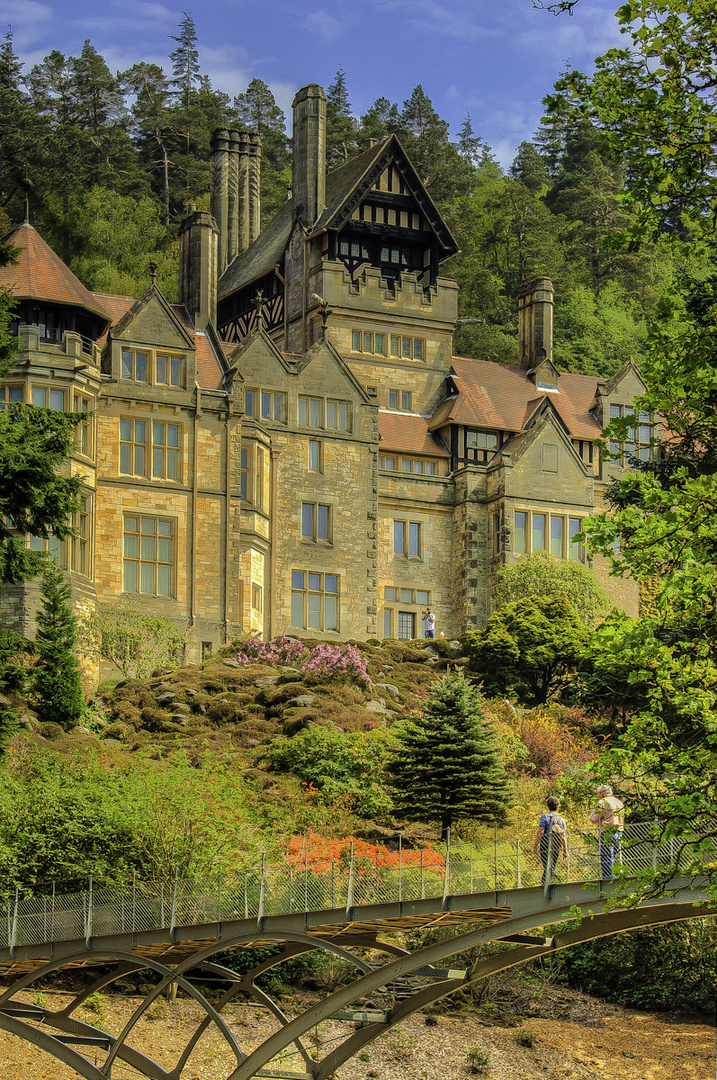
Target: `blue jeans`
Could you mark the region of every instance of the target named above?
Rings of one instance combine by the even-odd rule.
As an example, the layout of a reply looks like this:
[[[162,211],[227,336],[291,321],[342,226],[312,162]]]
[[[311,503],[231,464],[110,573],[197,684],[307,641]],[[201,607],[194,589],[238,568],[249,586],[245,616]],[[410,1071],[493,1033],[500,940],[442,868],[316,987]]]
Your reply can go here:
[[[606,832],[600,834],[599,841],[599,854],[601,870],[601,878],[604,880],[609,880],[613,878],[613,867],[615,860],[620,858],[622,839],[622,832]]]

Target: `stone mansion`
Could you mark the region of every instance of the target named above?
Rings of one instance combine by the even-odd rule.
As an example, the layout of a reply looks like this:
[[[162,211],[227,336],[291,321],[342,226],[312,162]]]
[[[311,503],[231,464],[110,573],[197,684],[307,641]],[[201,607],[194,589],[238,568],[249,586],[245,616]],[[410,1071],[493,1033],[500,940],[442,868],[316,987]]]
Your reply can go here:
[[[552,361],[553,285],[543,277],[523,286],[519,309],[520,366],[514,367],[453,356],[458,287],[440,269],[458,248],[397,138],[391,137],[326,175],[326,97],[320,86],[308,85],[294,97],[293,193],[263,233],[259,229],[260,144],[257,136],[221,129],[213,137],[211,213],[193,210],[180,227],[179,304],[168,303],[153,280],[140,298],[90,293],[27,222],[8,238],[21,251],[17,263],[0,271],[17,300],[19,351],[15,369],[0,388],[0,404],[17,401],[84,414],[68,469],[83,480],[84,500],[73,540],[52,546],[69,574],[78,611],[133,595],[187,632],[187,662],[196,662],[243,631],[256,630],[267,638],[283,631],[329,640],[420,637],[422,611],[429,605],[447,638],[486,624],[499,569],[528,553],[543,549],[564,560],[586,558],[575,538],[583,519],[602,505],[606,485],[621,463],[602,464],[593,443],[611,416],[627,414],[644,385],[632,364],[607,381],[558,371]],[[0,596],[0,621],[32,636],[37,584],[7,587]],[[636,615],[638,592],[631,582],[609,579],[598,559],[593,567],[615,603]],[[649,454],[650,416],[639,415],[624,454]]]

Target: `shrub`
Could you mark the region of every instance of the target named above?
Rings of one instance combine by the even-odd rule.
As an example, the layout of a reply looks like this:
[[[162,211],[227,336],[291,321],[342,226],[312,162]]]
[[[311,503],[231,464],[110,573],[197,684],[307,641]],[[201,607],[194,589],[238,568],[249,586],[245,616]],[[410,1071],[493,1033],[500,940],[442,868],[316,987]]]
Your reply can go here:
[[[43,604],[36,615],[37,630],[35,643],[39,662],[34,670],[34,689],[37,711],[41,720],[59,722],[67,731],[79,723],[84,711],[84,702],[79,667],[74,651],[77,638],[77,624],[69,606],[72,591],[64,572],[58,567],[48,563],[43,571],[40,589]]]
[[[587,732],[574,729],[559,719],[546,707],[538,707],[513,718],[512,725],[527,749],[529,762],[535,775],[554,783],[557,777],[569,770],[575,765],[584,765],[598,757],[598,748]]]
[[[476,1074],[483,1073],[490,1063],[490,1054],[477,1048],[470,1048],[466,1056],[466,1060],[472,1072]]]
[[[348,808],[365,817],[388,813],[393,805],[382,783],[390,745],[394,742],[389,732],[381,728],[368,731],[344,733],[332,727],[310,727],[290,739],[282,735],[274,738],[263,754],[271,769],[277,772],[291,772],[311,788],[319,800],[331,805],[337,798],[344,797],[348,803]]]
[[[254,633],[240,641],[236,659],[240,664],[262,663],[290,666],[300,666],[301,672],[321,678],[347,676],[355,678],[362,682],[371,683],[367,673],[368,661],[354,644],[343,645],[320,642],[311,647],[307,656],[307,647],[296,639],[289,636],[285,632],[265,643]]]
[[[532,1048],[535,1044],[538,1036],[531,1029],[523,1028],[519,1030],[516,1036],[516,1042],[521,1046],[528,1048]]]

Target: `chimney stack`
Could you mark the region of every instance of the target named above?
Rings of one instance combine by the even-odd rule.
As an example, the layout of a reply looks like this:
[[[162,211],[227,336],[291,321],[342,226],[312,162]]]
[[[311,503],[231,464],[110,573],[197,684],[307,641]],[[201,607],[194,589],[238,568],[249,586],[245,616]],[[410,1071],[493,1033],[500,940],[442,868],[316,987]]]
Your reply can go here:
[[[221,128],[215,130],[211,142],[211,211],[219,227],[218,263],[220,275],[233,260],[250,246],[260,233],[260,183],[261,139],[259,135]]]
[[[316,84],[310,84],[299,90],[293,101],[293,152],[292,183],[293,201],[299,216],[305,226],[310,227],[315,223],[325,204],[326,149],[326,95],[322,87]]]
[[[519,342],[520,364],[524,370],[535,369],[544,359],[552,362],[553,344],[553,301],[554,291],[552,281],[548,278],[542,277],[523,284],[519,292]]]
[[[218,227],[212,215],[190,207],[190,212],[180,226],[179,241],[179,300],[186,306],[195,328],[204,330],[209,322],[216,326],[217,306]]]

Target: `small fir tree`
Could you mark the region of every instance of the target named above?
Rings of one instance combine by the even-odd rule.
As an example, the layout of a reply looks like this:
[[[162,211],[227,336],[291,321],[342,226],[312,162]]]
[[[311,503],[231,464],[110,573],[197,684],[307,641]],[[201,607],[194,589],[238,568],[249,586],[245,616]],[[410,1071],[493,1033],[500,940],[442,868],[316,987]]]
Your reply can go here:
[[[79,723],[84,707],[79,667],[74,651],[77,634],[76,621],[68,605],[72,591],[62,569],[48,563],[43,571],[41,587],[42,605],[36,616],[37,630],[35,642],[38,659],[34,684],[37,711],[41,720],[59,722],[67,731]]]
[[[400,735],[395,757],[388,767],[397,813],[408,821],[439,822],[443,837],[457,820],[468,818],[489,821],[503,821],[512,802],[511,786],[498,755],[496,733],[485,721],[480,692],[459,673],[447,675],[436,684],[433,696],[422,710],[407,721]]]

